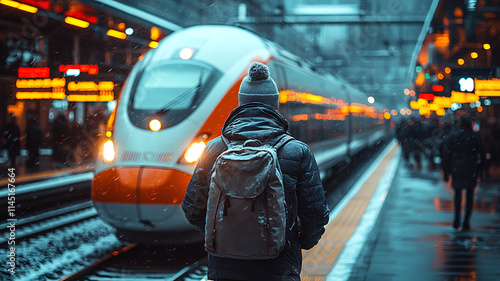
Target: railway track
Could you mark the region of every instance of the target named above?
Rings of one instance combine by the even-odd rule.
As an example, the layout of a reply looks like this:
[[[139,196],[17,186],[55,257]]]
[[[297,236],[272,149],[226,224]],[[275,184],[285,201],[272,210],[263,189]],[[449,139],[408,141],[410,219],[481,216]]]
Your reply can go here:
[[[61,228],[97,217],[97,212],[93,207],[91,201],[81,203],[77,204],[41,214],[19,219],[15,223],[15,238],[20,241],[32,238],[55,230]],[[0,225],[1,232],[0,233],[0,245],[3,247],[8,244],[10,232],[9,221]]]
[[[60,281],[77,281],[90,280],[94,281],[115,280],[156,280],[181,281],[206,280],[207,268],[207,260],[206,256],[203,252],[201,257],[194,259],[189,258],[188,265],[186,267],[186,253],[193,253],[188,250],[190,246],[182,247],[178,249],[176,258],[168,257],[164,257],[164,259],[156,258],[151,261],[151,249],[146,250],[134,243],[124,247],[119,250],[112,251],[94,263],[83,268],[72,274],[60,279]],[[157,255],[162,255],[161,251]]]

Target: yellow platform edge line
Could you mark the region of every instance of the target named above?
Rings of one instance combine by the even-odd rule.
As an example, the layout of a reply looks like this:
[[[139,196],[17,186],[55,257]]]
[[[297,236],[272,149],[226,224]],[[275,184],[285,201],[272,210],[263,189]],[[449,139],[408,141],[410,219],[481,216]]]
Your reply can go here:
[[[396,153],[398,146],[394,145],[384,156],[376,168],[364,183],[356,195],[346,204],[344,208],[326,228],[327,235],[325,243],[321,243],[323,239],[321,239],[319,244],[304,254],[308,258],[304,259],[303,270],[300,278],[308,278],[315,277],[315,280],[325,280],[325,277],[317,276],[322,273],[326,275],[334,267],[337,260],[346,243],[349,239],[356,229],[372,197],[375,190]],[[338,234],[332,236],[337,239],[339,231],[334,230],[339,227],[343,227],[345,231],[341,231],[344,235],[334,241],[340,243],[333,243],[329,241],[332,237],[331,232]],[[349,223],[342,225],[341,222],[344,223],[349,217]],[[315,272],[314,269],[318,270],[321,267],[323,272]],[[324,249],[329,247],[333,247],[333,249]],[[318,262],[316,258],[321,258]],[[326,256],[322,253],[328,253]],[[362,208],[355,208],[359,206]]]

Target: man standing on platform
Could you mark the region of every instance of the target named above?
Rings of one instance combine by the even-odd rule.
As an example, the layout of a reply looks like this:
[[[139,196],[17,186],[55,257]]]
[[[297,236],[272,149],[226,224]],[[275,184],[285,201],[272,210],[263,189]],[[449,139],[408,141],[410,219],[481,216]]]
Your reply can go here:
[[[249,75],[242,80],[238,97],[240,105],[232,111],[222,130],[222,136],[210,141],[198,163],[187,189],[182,206],[187,219],[196,229],[205,234],[205,245],[208,252],[208,278],[212,280],[299,280],[302,262],[302,249],[309,249],[317,244],[325,230],[329,217],[329,210],[327,206],[318,168],[312,152],[306,144],[294,139],[287,133],[288,123],[277,111],[279,104],[279,94],[276,84],[270,76],[267,66],[254,62],[249,71]],[[280,181],[283,192],[276,194],[285,200],[283,235],[284,246],[270,259],[255,259],[222,257],[214,252],[227,247],[228,239],[216,240],[215,231],[209,231],[212,224],[207,216],[207,203],[210,210],[214,206],[210,204],[214,190],[211,184],[214,164],[222,153],[233,147],[233,143],[239,145],[259,146],[266,144],[277,149],[277,160],[281,169],[282,178]],[[215,202],[217,206],[224,204],[224,215],[219,216],[222,221],[231,217],[240,202],[238,198],[225,196]],[[271,226],[273,221],[262,215],[262,221],[267,221],[267,235],[282,231]],[[255,230],[242,233],[238,226],[236,230],[240,236],[249,235],[245,244],[250,244],[259,237],[249,234]],[[255,209],[256,214],[260,212],[258,203],[242,210],[249,212]],[[235,175],[220,180],[234,182]],[[237,213],[233,222],[242,224]],[[289,140],[285,143],[281,143],[284,138]],[[236,182],[248,189],[242,182]]]

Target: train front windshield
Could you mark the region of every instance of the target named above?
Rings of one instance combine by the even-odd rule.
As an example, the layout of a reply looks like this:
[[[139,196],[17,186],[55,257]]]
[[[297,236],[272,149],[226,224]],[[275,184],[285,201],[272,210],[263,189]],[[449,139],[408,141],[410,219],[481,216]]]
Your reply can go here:
[[[131,99],[131,106],[129,109],[129,114],[134,124],[140,127],[146,126],[142,121],[153,115],[165,120],[163,128],[170,127],[179,123],[192,113],[207,95],[210,89],[215,83],[220,74],[214,69],[205,65],[192,62],[188,63],[176,63],[161,61],[148,65],[140,77]]]

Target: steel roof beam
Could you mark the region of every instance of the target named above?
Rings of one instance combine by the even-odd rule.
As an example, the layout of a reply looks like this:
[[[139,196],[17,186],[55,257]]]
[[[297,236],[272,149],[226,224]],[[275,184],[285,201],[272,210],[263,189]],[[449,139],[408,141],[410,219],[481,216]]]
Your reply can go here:
[[[79,0],[82,2],[89,5],[102,10],[125,17],[131,17],[139,20],[143,22],[146,22],[152,26],[156,26],[167,30],[174,31],[178,30],[183,28],[183,27],[172,22],[144,11],[127,5],[114,0]]]
[[[320,24],[324,25],[331,24],[353,25],[364,24],[423,24],[425,21],[425,17],[421,16],[410,16],[412,15],[402,16],[339,16],[317,15],[286,15],[282,17],[277,16],[273,17],[248,17],[248,21],[237,21],[238,24],[254,24],[258,25],[275,24]]]

